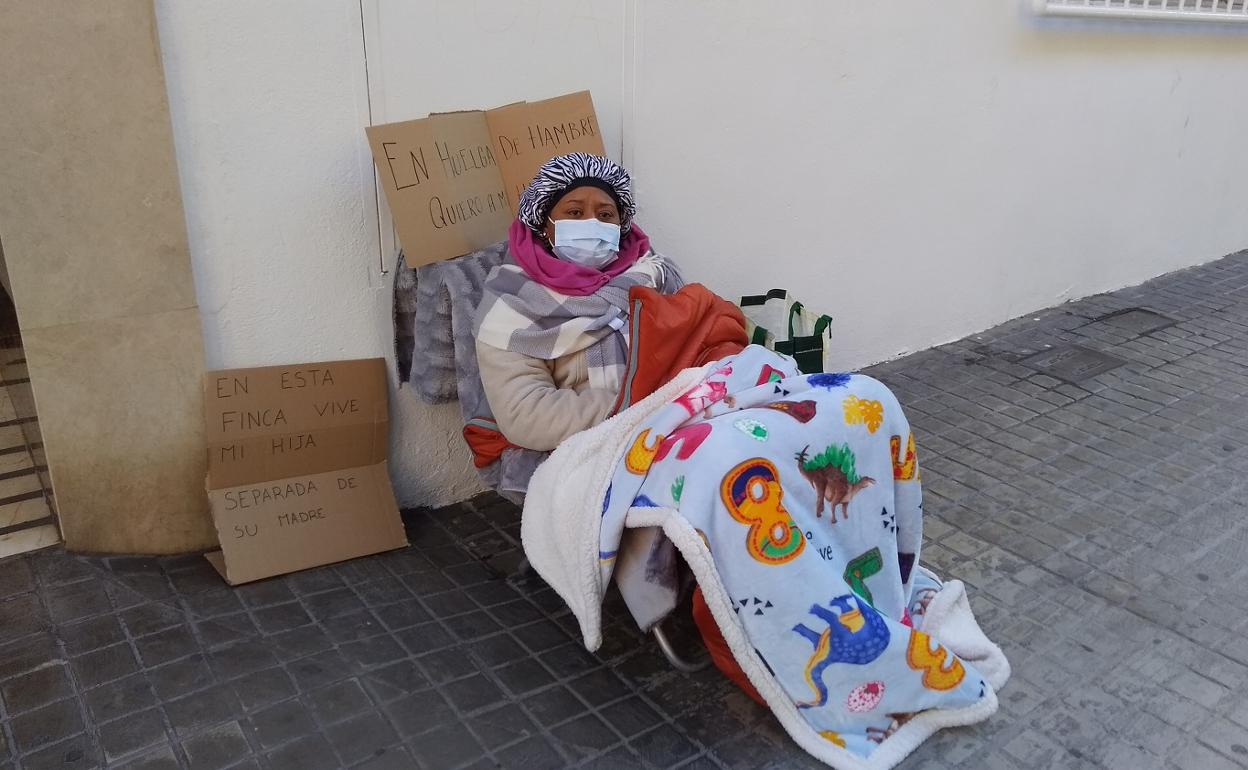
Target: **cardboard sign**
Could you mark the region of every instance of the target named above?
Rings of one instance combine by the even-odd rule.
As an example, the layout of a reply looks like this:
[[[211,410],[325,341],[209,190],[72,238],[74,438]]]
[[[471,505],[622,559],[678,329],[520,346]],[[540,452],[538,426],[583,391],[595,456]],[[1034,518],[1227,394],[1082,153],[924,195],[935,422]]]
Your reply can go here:
[[[435,114],[423,119],[368,127],[366,131],[374,159],[409,266],[415,267],[477,251],[503,238],[515,215],[520,197],[540,166],[552,157],[576,151],[600,155],[605,153],[591,97],[586,91],[537,102],[522,102],[490,110]]]
[[[206,555],[226,580],[233,585],[408,545],[387,472],[388,422],[387,382],[384,360],[374,359],[208,372],[204,380],[205,416],[208,440],[207,490],[222,550]]]
[[[516,213],[520,196],[545,162],[554,157],[572,152],[583,152],[595,155],[606,155],[590,93],[585,91],[533,103],[522,102],[486,111],[485,115],[512,217]]]

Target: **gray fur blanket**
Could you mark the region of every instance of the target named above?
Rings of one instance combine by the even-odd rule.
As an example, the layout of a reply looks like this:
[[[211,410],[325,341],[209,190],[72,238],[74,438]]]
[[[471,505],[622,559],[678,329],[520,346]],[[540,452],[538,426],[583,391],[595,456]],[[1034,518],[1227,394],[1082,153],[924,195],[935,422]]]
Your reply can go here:
[[[492,269],[507,259],[507,244],[503,241],[474,253],[414,269],[407,267],[401,253],[395,272],[396,357],[399,362],[400,380],[409,383],[422,400],[433,405],[459,399],[464,422],[492,414],[485,398],[475,351],[474,320],[485,280]],[[515,501],[526,490],[530,476],[548,453],[524,449],[507,449],[499,461],[479,470],[483,483]]]

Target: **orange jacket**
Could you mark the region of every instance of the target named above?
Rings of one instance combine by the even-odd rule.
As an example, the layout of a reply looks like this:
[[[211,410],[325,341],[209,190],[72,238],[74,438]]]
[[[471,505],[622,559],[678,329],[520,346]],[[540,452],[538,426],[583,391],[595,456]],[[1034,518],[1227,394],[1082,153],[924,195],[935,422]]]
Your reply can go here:
[[[701,284],[688,284],[675,294],[663,295],[648,287],[633,287],[630,291],[630,341],[629,362],[624,381],[613,414],[645,398],[687,368],[700,366],[740,352],[748,343],[744,315],[736,305],[718,296]]]

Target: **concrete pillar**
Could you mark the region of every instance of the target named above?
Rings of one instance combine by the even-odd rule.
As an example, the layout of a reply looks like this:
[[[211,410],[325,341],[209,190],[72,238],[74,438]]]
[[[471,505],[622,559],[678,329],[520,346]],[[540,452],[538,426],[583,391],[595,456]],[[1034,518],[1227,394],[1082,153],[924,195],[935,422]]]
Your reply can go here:
[[[207,548],[216,542],[206,504],[200,385],[203,370],[202,333],[194,291],[152,0],[59,0],[53,3],[11,3],[0,17],[0,181],[0,229],[66,547],[76,551],[168,553]]]

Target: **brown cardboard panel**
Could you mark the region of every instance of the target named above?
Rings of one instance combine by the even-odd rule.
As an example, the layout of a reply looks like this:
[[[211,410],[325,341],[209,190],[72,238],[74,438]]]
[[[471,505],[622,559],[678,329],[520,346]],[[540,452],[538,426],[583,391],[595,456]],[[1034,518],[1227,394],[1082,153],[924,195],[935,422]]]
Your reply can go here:
[[[387,375],[383,358],[208,372],[204,378],[204,416],[208,442],[208,496],[222,553],[210,559],[228,581],[235,584],[404,546],[406,540],[386,469],[388,438]]]
[[[514,215],[521,195],[543,163],[553,157],[577,151],[597,155],[606,155],[590,92],[583,91],[537,102],[522,102],[486,111],[485,115],[510,207]]]
[[[419,120],[370,127],[366,130],[382,186],[409,264],[413,267],[475,251],[501,238],[513,217],[502,188],[502,178],[495,160],[483,112],[441,113]]]
[[[432,227],[444,229],[459,228],[474,251],[497,241],[510,224],[514,212],[507,206],[501,183],[502,177],[493,152],[488,126],[481,111],[433,114],[429,119],[434,127],[435,149],[438,161],[446,177],[448,193],[443,199],[429,201],[426,212]]]
[[[469,253],[504,238],[515,213],[520,195],[543,163],[555,156],[575,151],[605,155],[590,92],[584,91],[538,102],[521,102],[491,110],[435,114],[423,119],[368,127],[366,131],[377,169],[409,266],[415,267]]]
[[[369,466],[344,469],[209,491],[209,496],[222,551],[206,555],[229,584],[238,584],[406,546],[407,541],[384,462]]]
[[[385,460],[388,435],[388,409],[385,365],[382,359],[360,360],[207,372],[204,378],[204,398],[208,451],[208,487],[212,489],[290,476],[372,464]]]
[[[304,432],[267,434],[228,441],[211,442],[208,446],[208,489],[215,489],[308,473],[315,473],[382,462],[387,458],[388,422],[383,420],[367,424],[309,429]]]

